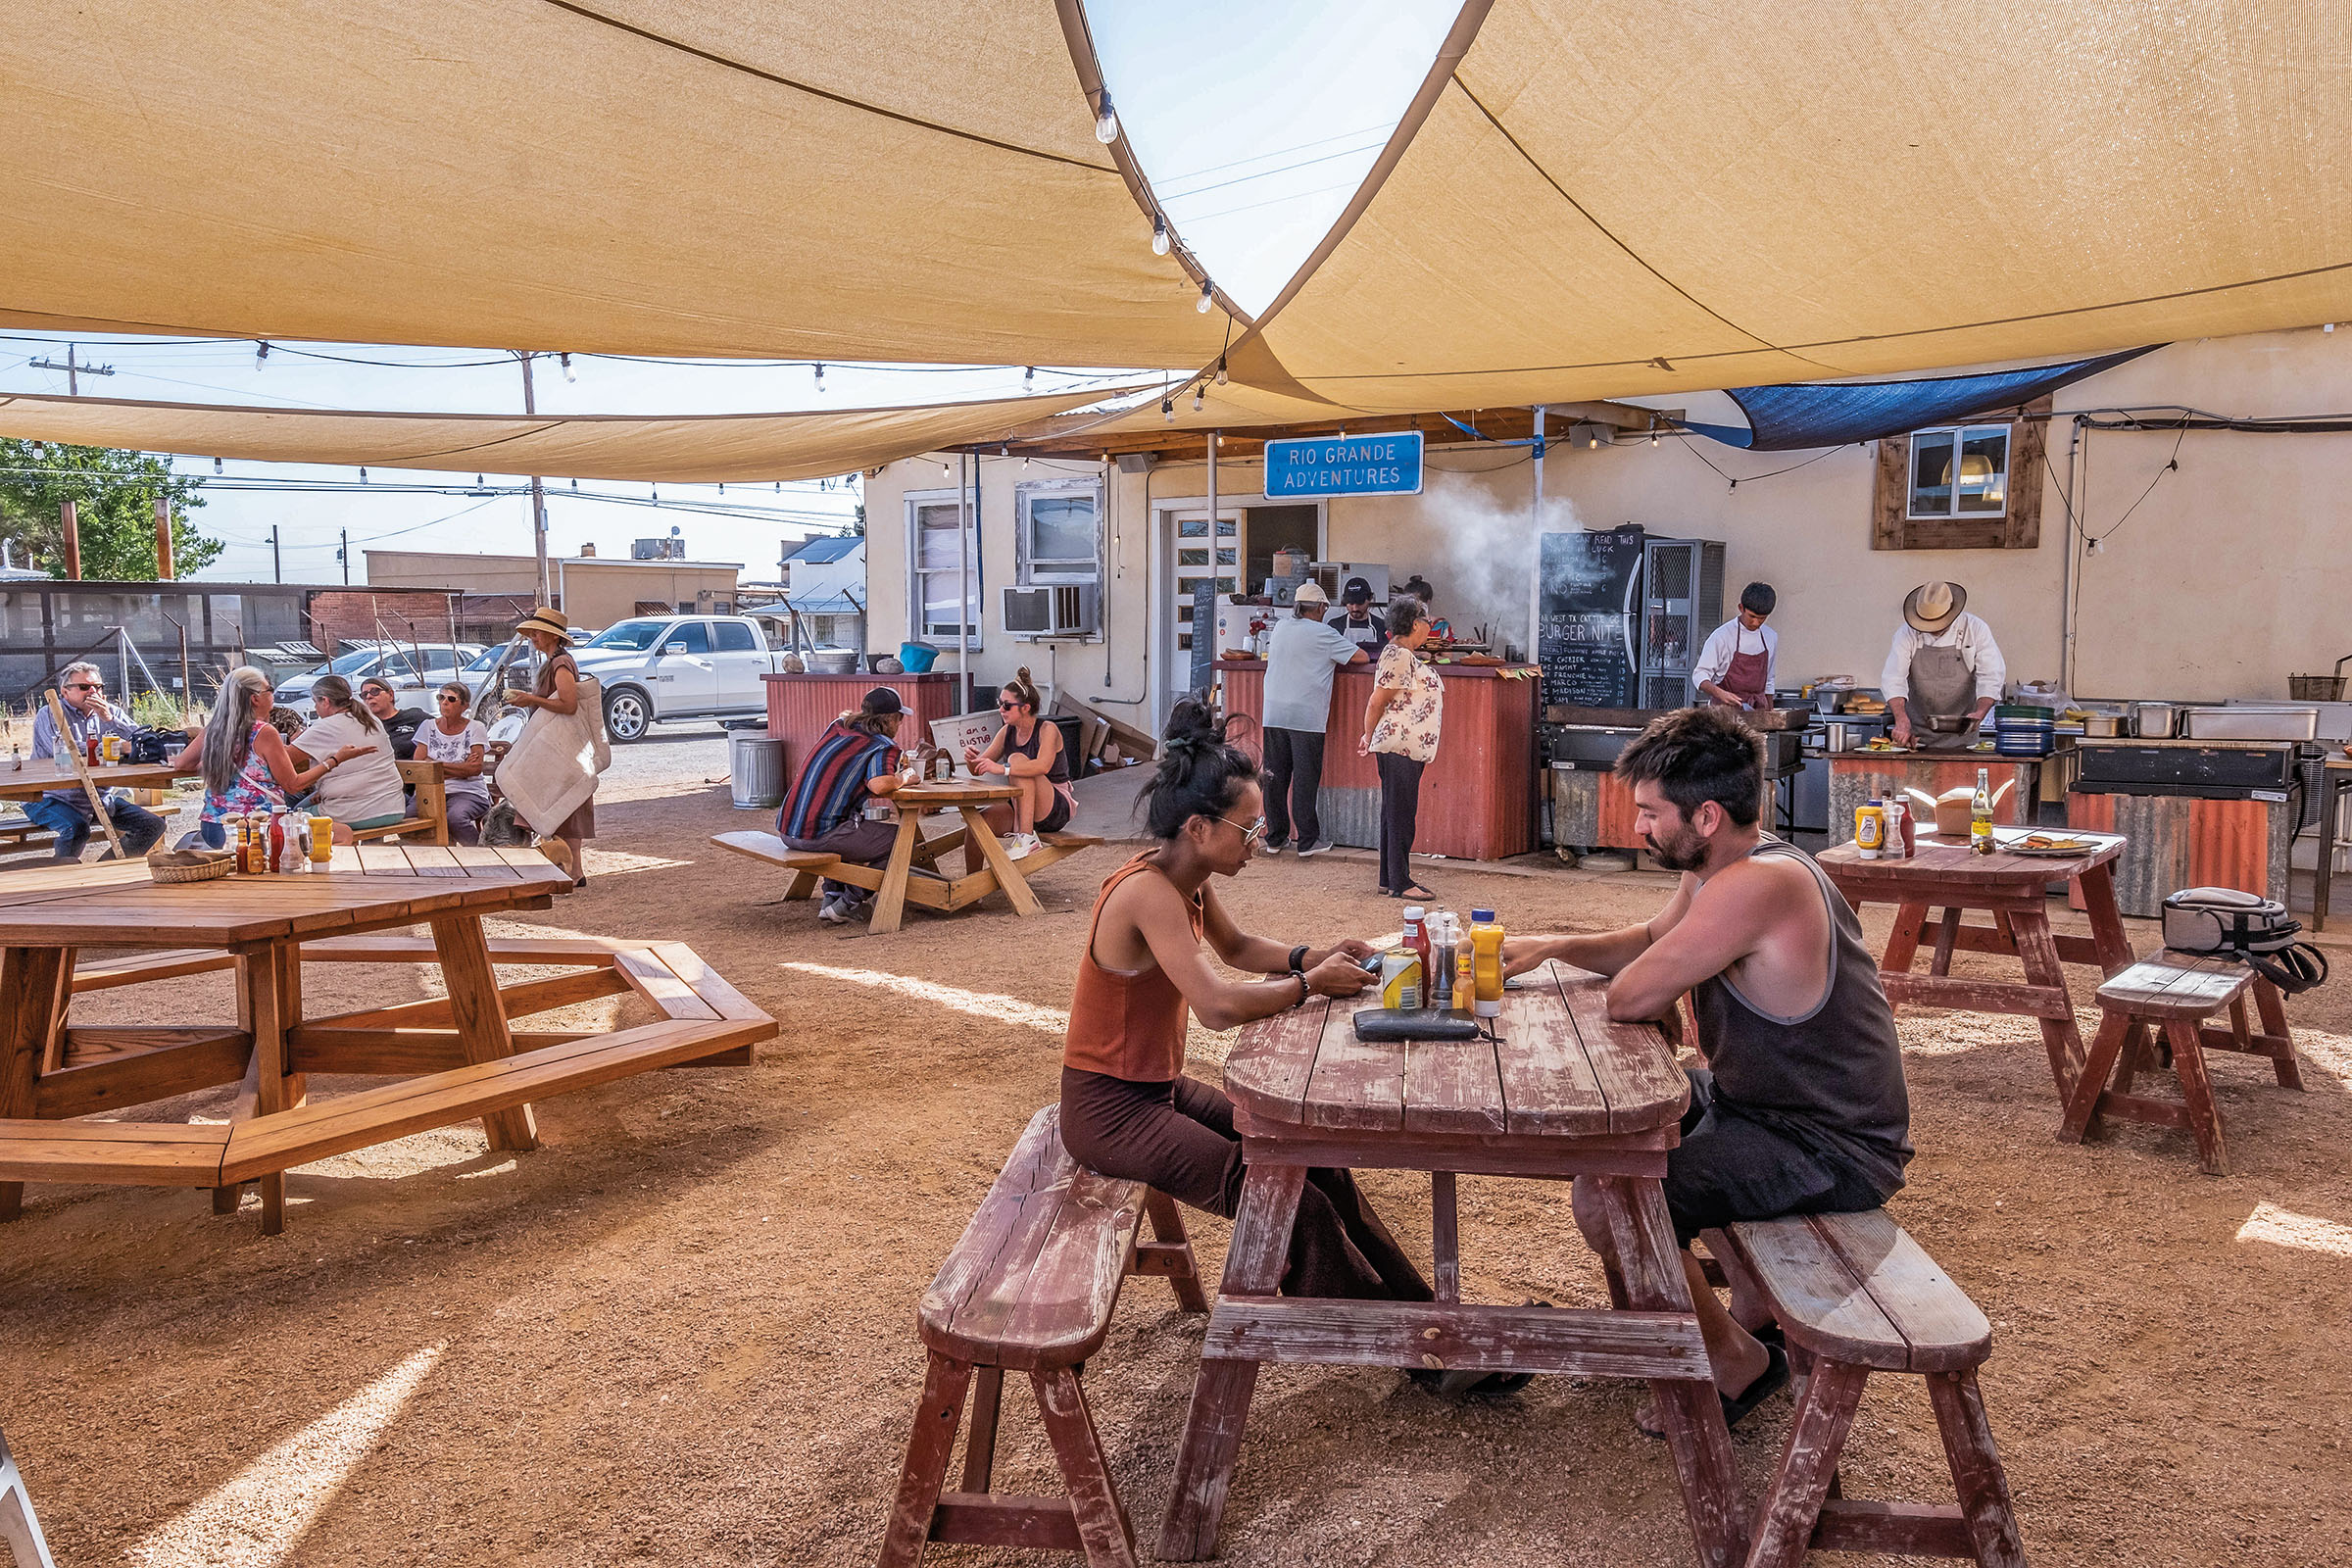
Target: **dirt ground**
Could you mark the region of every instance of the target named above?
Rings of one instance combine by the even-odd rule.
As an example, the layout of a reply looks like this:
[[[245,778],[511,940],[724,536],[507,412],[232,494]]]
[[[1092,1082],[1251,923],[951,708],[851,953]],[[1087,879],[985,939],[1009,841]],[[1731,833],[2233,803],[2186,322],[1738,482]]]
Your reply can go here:
[[[218,1219],[201,1193],[34,1186],[23,1220],[0,1231],[0,1417],[62,1564],[862,1564],[873,1558],[922,1371],[912,1309],[1029,1115],[1054,1096],[1062,1021],[1088,906],[1113,849],[1043,872],[1044,918],[985,909],[878,937],[818,927],[810,905],[780,905],[781,876],[706,847],[708,833],[755,824],[715,791],[645,789],[602,808],[592,888],[528,920],[537,929],[683,939],[784,1024],[759,1065],[639,1077],[539,1106],[542,1152],[490,1156],[477,1125],[444,1130],[294,1172],[287,1233],[263,1238],[256,1203]],[[2352,984],[2289,1002],[2310,1091],[2291,1095],[2247,1057],[2214,1062],[2236,1175],[2200,1176],[2184,1134],[2129,1125],[2092,1147],[2057,1145],[2054,1094],[2032,1020],[1905,1012],[1917,1160],[1892,1211],[1996,1323],[1984,1387],[2032,1559],[2042,1566],[2352,1561],[2352,1358],[2343,1348],[2352,1197],[2345,1156]],[[1381,1371],[1276,1367],[1261,1378],[1222,1540],[1230,1564],[1685,1564],[1692,1557],[1667,1454],[1632,1430],[1633,1385],[1560,1378],[1500,1400],[1449,1404]],[[1146,1549],[1155,1533],[1202,1331],[1155,1281],[1133,1281],[1087,1386]],[[1465,1290],[1473,1299],[1600,1302],[1602,1280],[1550,1185],[1464,1180]],[[1364,859],[1255,864],[1224,892],[1247,924],[1290,940],[1395,930]],[[1434,868],[1427,875],[1453,907],[1493,903],[1518,930],[1624,923],[1660,903],[1662,879]],[[1847,1494],[1949,1498],[1934,1426],[1916,1382],[1878,1378],[1847,1448]],[[226,984],[211,977],[84,998],[87,1020],[225,1017]],[[423,970],[314,967],[313,1010],[423,995]],[[1008,1400],[999,1486],[1055,1490],[1033,1413]],[[1735,1436],[1750,1491],[1767,1477],[1790,1410],[1776,1396]],[[1366,1186],[1427,1259],[1427,1183],[1377,1173]],[[938,1563],[1035,1562],[1034,1554],[940,1547]],[[1196,1032],[1196,1072],[1212,1079],[1230,1038]],[[1207,1266],[1221,1262],[1225,1224],[1192,1216]],[[170,1116],[223,1116],[226,1092],[172,1102]]]

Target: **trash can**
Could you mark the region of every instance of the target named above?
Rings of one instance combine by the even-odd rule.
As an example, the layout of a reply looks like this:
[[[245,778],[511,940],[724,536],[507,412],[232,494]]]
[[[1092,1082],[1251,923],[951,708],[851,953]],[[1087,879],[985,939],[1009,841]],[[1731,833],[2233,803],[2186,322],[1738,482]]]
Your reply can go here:
[[[741,809],[774,809],[782,804],[785,786],[784,742],[763,730],[734,732],[729,739],[730,770],[733,808]]]

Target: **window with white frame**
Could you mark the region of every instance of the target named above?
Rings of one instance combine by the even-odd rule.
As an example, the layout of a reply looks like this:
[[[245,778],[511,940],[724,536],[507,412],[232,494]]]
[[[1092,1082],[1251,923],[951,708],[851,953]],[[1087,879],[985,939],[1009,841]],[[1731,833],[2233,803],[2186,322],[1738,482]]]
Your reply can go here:
[[[1016,564],[1019,583],[1081,581],[1099,581],[1102,571],[1102,488],[1098,480],[1088,479],[1025,484],[1016,488]]]
[[[1910,436],[1908,518],[2000,517],[2007,509],[2012,426],[2004,423],[1923,430]]]
[[[907,498],[910,623],[916,641],[953,645],[958,642],[958,580],[963,582],[961,621],[974,648],[981,644],[981,597],[980,541],[965,505],[952,494],[944,498]]]

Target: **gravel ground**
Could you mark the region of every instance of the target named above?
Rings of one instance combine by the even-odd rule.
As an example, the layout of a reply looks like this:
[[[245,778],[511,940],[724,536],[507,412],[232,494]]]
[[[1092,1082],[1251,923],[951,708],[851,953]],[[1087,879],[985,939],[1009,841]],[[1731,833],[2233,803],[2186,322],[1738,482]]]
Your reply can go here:
[[[1044,917],[1018,921],[995,905],[879,936],[818,927],[810,905],[780,905],[781,876],[706,845],[752,814],[728,809],[717,731],[666,731],[613,753],[587,889],[521,926],[684,940],[785,1026],[756,1065],[641,1076],[540,1105],[541,1152],[493,1156],[467,1124],[294,1171],[287,1233],[261,1237],[256,1206],[216,1218],[201,1193],[36,1185],[23,1220],[0,1231],[0,1415],[61,1561],[72,1565],[819,1564],[871,1563],[922,1372],[912,1308],[1034,1108],[1053,1099],[1071,975],[1108,848],[1043,871]],[[1892,1211],[1996,1323],[1984,1384],[2031,1557],[2038,1566],[2352,1562],[2352,1364],[2339,1332],[2352,1247],[2352,1180],[2344,1156],[2352,1013],[2341,985],[2290,1001],[2310,1092],[2279,1091],[2258,1061],[2214,1063],[2236,1173],[2201,1177],[2184,1135],[2133,1125],[2082,1149],[2055,1144],[2056,1105],[2032,1021],[1919,1010],[1902,1014],[1919,1155]],[[1449,1404],[1378,1371],[1283,1367],[1261,1378],[1224,1532],[1223,1561],[1242,1565],[1686,1564],[1692,1556],[1666,1452],[1633,1433],[1634,1386],[1552,1378],[1504,1400]],[[1202,1332],[1155,1281],[1132,1281],[1087,1385],[1120,1488],[1147,1548],[1154,1536]],[[1599,1302],[1604,1287],[1554,1187],[1470,1178],[1462,1183],[1465,1292],[1473,1299]],[[1290,940],[1393,931],[1364,861],[1284,859],[1249,868],[1228,894],[1244,923]],[[1613,926],[1655,909],[1661,878],[1429,869],[1450,906],[1493,902],[1517,929]],[[1848,1495],[1949,1497],[1934,1427],[1915,1383],[1876,1378],[1847,1450]],[[233,998],[210,976],[82,998],[86,1021],[221,1017]],[[428,970],[332,965],[312,971],[316,1011],[427,995]],[[1033,1413],[1008,1399],[1000,1486],[1055,1490]],[[1373,1172],[1365,1186],[1406,1243],[1426,1257],[1427,1182]],[[1776,1396],[1735,1436],[1746,1485],[1764,1484],[1789,1416]],[[1214,1081],[1231,1037],[1194,1031],[1195,1072]],[[939,1547],[940,1564],[1037,1563],[1036,1554]],[[183,1119],[226,1114],[219,1091],[145,1113]],[[1206,1267],[1220,1265],[1225,1224],[1191,1216]],[[610,1000],[555,1016],[602,1025],[638,1015]]]

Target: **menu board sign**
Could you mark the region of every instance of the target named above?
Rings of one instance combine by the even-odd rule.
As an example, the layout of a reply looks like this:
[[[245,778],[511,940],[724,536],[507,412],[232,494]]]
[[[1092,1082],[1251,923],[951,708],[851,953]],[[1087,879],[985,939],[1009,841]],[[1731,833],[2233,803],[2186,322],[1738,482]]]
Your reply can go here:
[[[1543,668],[1544,705],[1624,709],[1640,707],[1637,642],[1644,534],[1631,526],[1614,530],[1544,534],[1541,543],[1542,587],[1536,654]]]

